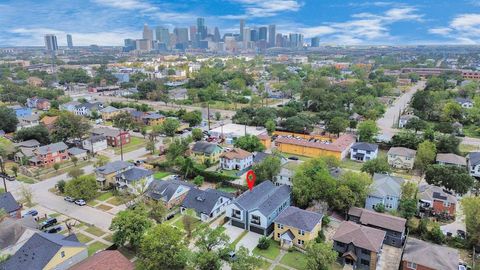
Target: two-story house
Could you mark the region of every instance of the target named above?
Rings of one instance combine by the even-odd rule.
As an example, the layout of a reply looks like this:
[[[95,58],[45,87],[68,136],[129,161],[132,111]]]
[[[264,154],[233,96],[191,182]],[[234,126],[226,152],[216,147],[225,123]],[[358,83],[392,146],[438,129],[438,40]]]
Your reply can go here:
[[[419,203],[419,210],[422,215],[429,216],[438,216],[449,219],[455,219],[456,208],[457,200],[455,196],[446,192],[441,187],[425,184],[423,184],[418,187],[419,191],[418,193]]]
[[[213,189],[201,190],[197,188],[191,188],[181,204],[181,210],[182,212],[188,209],[193,209],[198,217],[203,221],[206,222],[214,219],[225,212],[226,206],[230,204],[234,197],[232,194],[227,193]]]
[[[410,237],[409,237],[406,242],[401,261],[401,270],[460,270],[459,265],[460,259],[458,250],[453,248],[434,244]]]
[[[36,140],[34,139],[33,139],[21,142],[15,144],[17,151],[14,156],[14,161],[22,165],[27,165],[30,158],[34,156],[33,150],[39,147],[40,147],[40,143]]]
[[[279,174],[275,177],[274,181],[277,186],[281,185],[285,185],[292,186],[292,180],[295,173],[295,171],[302,162],[303,161],[297,160],[299,161],[290,160],[285,163],[281,165],[281,168]]]
[[[230,150],[227,150],[220,155],[220,165],[222,169],[227,170],[237,170],[242,171],[251,167],[253,163],[253,154],[249,152],[239,148],[234,148]]]
[[[24,128],[28,128],[38,126],[40,123],[38,114],[34,114],[30,115],[27,115],[22,117],[18,117],[17,131],[18,130],[20,130]]]
[[[145,125],[149,126],[153,126],[162,124],[165,120],[166,118],[165,116],[158,113],[152,112],[150,113],[148,113],[142,116],[142,119]]]
[[[82,141],[82,148],[86,150],[91,153],[96,153],[100,151],[102,151],[108,148],[107,140],[105,136],[103,135],[91,135],[90,138],[86,139]]]
[[[216,144],[203,141],[198,141],[193,145],[192,150],[192,157],[199,163],[203,163],[201,164],[208,162],[211,164],[217,163],[219,161],[221,153],[223,152],[223,148]]]
[[[290,206],[283,211],[274,221],[274,240],[279,241],[282,248],[288,249],[294,245],[303,248],[311,241],[315,239],[321,229],[321,222],[324,215],[317,213],[305,210],[292,206]]]
[[[342,222],[333,236],[333,248],[338,254],[338,261],[343,265],[351,265],[351,268],[365,270],[377,269],[377,264],[378,264],[383,246],[383,241],[387,232],[378,229],[360,225],[350,221]]]
[[[403,178],[392,176],[391,175],[375,173],[373,177],[373,181],[369,189],[370,191],[367,196],[365,203],[365,208],[370,210],[374,210],[380,204],[384,206],[387,211],[397,210],[400,202],[402,186],[405,181]]]
[[[146,192],[146,196],[154,200],[163,202],[168,209],[176,206],[180,206],[184,200],[190,190],[196,187],[189,183],[183,181],[173,180],[163,180],[161,181],[152,181],[148,187]]]
[[[92,116],[92,112],[100,112],[101,109],[103,109],[103,104],[99,102],[91,103],[87,102],[76,106],[74,112],[76,115],[87,116],[87,117]]]
[[[153,180],[153,171],[138,167],[134,167],[117,173],[115,177],[116,182],[116,186],[118,189],[126,191],[132,194],[140,195],[144,193],[147,189],[147,188]]]
[[[452,153],[438,153],[436,157],[436,163],[442,165],[448,165],[462,167],[466,168],[467,164],[466,158]]]
[[[411,170],[412,168],[413,170],[416,153],[416,151],[414,150],[402,147],[394,147],[390,148],[387,154],[388,158],[388,164],[393,167],[395,168],[402,169],[406,169]]]
[[[108,145],[113,147],[117,147],[121,145],[125,145],[129,143],[130,141],[130,134],[128,131],[124,131],[116,128],[98,127],[100,128],[94,128],[92,132],[92,135],[103,135],[107,139],[107,143]]]
[[[480,178],[480,152],[470,152],[467,156],[467,164],[468,170],[470,175],[477,178]]]
[[[0,194],[0,209],[3,209],[10,217],[18,219],[22,217],[21,216],[22,205],[18,203],[10,192],[5,192]]]
[[[116,182],[116,176],[120,173],[124,172],[134,167],[134,164],[124,161],[113,161],[103,166],[96,168],[95,171],[97,181],[100,187],[103,187],[114,186]]]
[[[31,151],[35,155],[31,158],[29,160],[31,166],[51,166],[55,163],[68,160],[69,159],[68,146],[63,142],[55,143],[39,147]]]
[[[401,247],[405,238],[406,219],[398,217],[361,208],[355,207],[350,207],[348,214],[348,220],[358,223],[362,225],[371,227],[385,231],[386,235],[384,239],[385,244],[397,247]]]
[[[364,162],[376,158],[378,154],[378,145],[369,143],[361,142],[356,142],[350,149],[350,159],[356,161]]]
[[[110,120],[120,113],[122,111],[114,107],[110,106],[109,106],[100,110],[100,114],[102,119],[106,121],[109,120]]]
[[[59,106],[60,110],[65,110],[74,113],[75,111],[76,106],[80,105],[81,103],[77,101],[73,101],[69,102],[62,104]]]
[[[50,109],[51,105],[51,104],[49,100],[44,98],[33,97],[31,98],[27,98],[27,104],[26,102],[27,107],[31,108],[35,108],[39,110],[43,110],[45,111]]]
[[[227,206],[226,215],[229,219],[232,226],[234,226],[257,233],[267,236],[274,231],[274,221],[277,216],[291,204],[291,187],[284,185],[276,186],[270,181],[264,181],[256,186],[250,191],[246,191],[234,200],[231,204]]]

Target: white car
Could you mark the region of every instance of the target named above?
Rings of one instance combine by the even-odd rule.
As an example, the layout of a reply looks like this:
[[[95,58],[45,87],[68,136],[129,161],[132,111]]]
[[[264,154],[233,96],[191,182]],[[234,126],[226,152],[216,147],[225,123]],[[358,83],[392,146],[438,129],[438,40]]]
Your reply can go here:
[[[75,205],[76,204],[80,206],[82,206],[86,205],[86,203],[83,199],[78,199],[75,201]]]

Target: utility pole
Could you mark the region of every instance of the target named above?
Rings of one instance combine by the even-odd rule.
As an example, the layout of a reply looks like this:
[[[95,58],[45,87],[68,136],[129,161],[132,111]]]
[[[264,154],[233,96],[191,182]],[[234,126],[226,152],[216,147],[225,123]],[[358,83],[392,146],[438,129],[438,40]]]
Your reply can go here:
[[[120,129],[120,146],[121,154],[121,158],[122,162],[124,160],[123,157],[123,142],[122,133],[122,129]]]
[[[207,101],[207,115],[208,113],[207,117],[208,121],[207,119],[208,125],[208,130],[210,130],[210,114],[209,105],[209,101]]]
[[[9,192],[7,190],[6,179],[8,176],[5,171],[4,163],[3,161],[3,157],[0,157],[0,162],[1,172],[0,174],[3,180],[4,188],[5,192]]]

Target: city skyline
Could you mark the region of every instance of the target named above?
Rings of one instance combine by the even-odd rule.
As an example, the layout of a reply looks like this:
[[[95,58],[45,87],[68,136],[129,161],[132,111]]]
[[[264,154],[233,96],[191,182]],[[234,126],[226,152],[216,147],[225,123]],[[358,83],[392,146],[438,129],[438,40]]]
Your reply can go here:
[[[471,0],[457,1],[402,1],[401,3],[373,1],[307,1],[286,0],[264,1],[251,0],[207,1],[151,1],[129,0],[119,2],[111,0],[96,0],[73,3],[66,1],[37,1],[25,0],[15,1],[7,0],[0,3],[0,46],[43,46],[45,34],[57,34],[59,46],[67,46],[66,34],[72,34],[76,46],[81,46],[93,44],[122,46],[125,38],[141,39],[142,29],[144,22],[153,28],[157,26],[166,27],[171,33],[175,27],[186,28],[197,25],[197,18],[204,18],[206,26],[213,32],[215,27],[219,28],[221,36],[228,32],[240,34],[240,19],[246,19],[245,28],[268,26],[275,23],[277,33],[301,33],[308,39],[319,36],[320,44],[353,45],[402,45],[431,44],[480,44],[480,4]]]

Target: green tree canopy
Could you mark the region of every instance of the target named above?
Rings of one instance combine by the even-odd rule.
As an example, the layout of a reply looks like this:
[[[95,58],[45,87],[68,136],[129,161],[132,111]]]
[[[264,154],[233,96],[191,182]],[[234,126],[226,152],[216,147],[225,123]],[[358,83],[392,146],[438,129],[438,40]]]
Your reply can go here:
[[[83,176],[79,176],[67,182],[65,186],[65,193],[69,196],[75,198],[83,199],[87,201],[93,199],[97,195],[98,187],[97,182],[95,177],[90,175],[85,175]]]
[[[376,173],[388,173],[392,170],[391,169],[387,161],[387,159],[383,158],[378,158],[377,156],[377,158],[366,161],[362,166],[361,171],[369,174],[373,176]]]
[[[371,120],[368,120],[361,122],[358,126],[357,132],[360,138],[360,141],[365,142],[369,142],[371,143],[375,141],[375,137],[376,137],[379,131],[379,129],[375,121]]]
[[[128,245],[135,249],[139,247],[144,237],[146,238],[145,233],[149,228],[153,226],[153,223],[148,216],[148,213],[143,205],[137,205],[135,209],[129,209],[121,211],[113,218],[110,228],[113,232],[113,242],[119,246],[123,246]]]
[[[172,137],[176,134],[175,133],[180,126],[180,122],[177,119],[173,118],[168,118],[164,120],[164,121],[161,125],[161,132],[167,136]]]
[[[257,137],[253,135],[246,134],[248,135],[237,138],[234,143],[234,146],[250,152],[261,151],[263,151],[265,148],[258,137]]]
[[[10,132],[14,132],[18,123],[18,118],[17,120],[16,114],[14,110],[9,108],[6,106],[0,106],[0,119],[2,119],[2,121],[0,121],[0,130],[2,130],[8,133]]]
[[[256,176],[257,183],[259,183],[266,180],[274,181],[275,177],[280,173],[281,167],[281,163],[280,158],[274,155],[269,155],[263,160],[259,163],[253,166],[253,171],[255,172]]]
[[[466,169],[454,166],[435,164],[431,165],[426,169],[425,176],[427,183],[439,186],[443,186],[448,189],[454,191],[459,194],[464,194],[468,192],[473,185],[475,180],[471,177]]]

